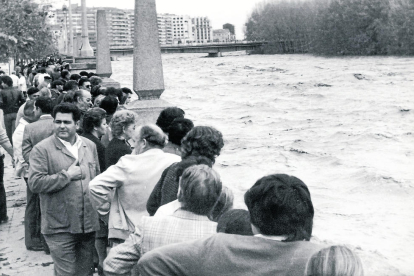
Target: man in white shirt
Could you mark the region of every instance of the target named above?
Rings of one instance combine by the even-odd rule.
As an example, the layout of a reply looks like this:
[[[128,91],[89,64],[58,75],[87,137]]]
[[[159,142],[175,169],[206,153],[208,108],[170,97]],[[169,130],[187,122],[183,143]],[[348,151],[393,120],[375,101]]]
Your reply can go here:
[[[19,83],[19,79],[17,75],[16,77],[16,72],[14,71],[11,72],[13,73],[9,76],[12,78],[13,82],[13,87],[18,87]]]
[[[55,275],[90,276],[93,272],[93,256],[95,236],[95,231],[99,230],[98,214],[92,207],[89,194],[89,182],[100,172],[97,152],[95,144],[91,141],[76,134],[76,128],[81,116],[79,109],[72,103],[63,103],[56,106],[53,111],[55,134],[38,143],[30,153],[29,164],[29,176],[28,185],[33,193],[39,193],[42,218],[41,231],[44,236],[49,247],[52,258],[54,262]]]

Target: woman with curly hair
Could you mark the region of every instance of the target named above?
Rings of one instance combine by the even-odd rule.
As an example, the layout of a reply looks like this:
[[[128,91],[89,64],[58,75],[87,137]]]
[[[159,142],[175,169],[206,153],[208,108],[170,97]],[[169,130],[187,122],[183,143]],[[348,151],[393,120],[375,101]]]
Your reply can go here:
[[[110,125],[113,137],[113,138],[109,143],[105,153],[105,159],[106,167],[108,168],[112,165],[116,164],[121,157],[127,154],[131,154],[132,152],[131,147],[128,142],[128,140],[135,136],[134,135],[136,124],[136,116],[134,112],[125,110],[123,110],[115,113],[112,117]]]
[[[222,133],[214,128],[206,126],[196,126],[181,140],[181,153],[182,161],[173,164],[165,170],[150,196],[147,203],[147,211],[152,216],[155,214],[159,207],[177,199],[179,180],[184,170],[193,165],[204,164],[211,167],[215,162],[215,158],[219,156],[221,150],[224,145]]]

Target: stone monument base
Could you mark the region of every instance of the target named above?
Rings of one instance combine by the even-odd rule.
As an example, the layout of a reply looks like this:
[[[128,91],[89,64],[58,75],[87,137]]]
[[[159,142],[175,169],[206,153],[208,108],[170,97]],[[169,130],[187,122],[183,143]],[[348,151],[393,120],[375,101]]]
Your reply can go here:
[[[153,100],[137,100],[132,102],[127,105],[127,109],[133,111],[138,114],[138,119],[137,123],[140,125],[147,123],[151,123],[155,124],[158,117],[162,110],[168,107],[172,107],[173,105],[161,99],[155,99]]]
[[[121,87],[120,83],[114,80],[115,79],[107,78],[102,78],[101,88],[102,87],[106,87],[106,88],[110,87],[121,88]],[[102,77],[101,75],[100,77]]]

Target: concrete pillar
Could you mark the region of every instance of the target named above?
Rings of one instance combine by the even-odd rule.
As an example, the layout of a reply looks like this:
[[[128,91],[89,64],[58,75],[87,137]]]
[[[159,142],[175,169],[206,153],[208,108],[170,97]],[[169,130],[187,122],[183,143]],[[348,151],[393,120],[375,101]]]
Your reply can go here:
[[[87,15],[86,0],[82,0],[81,2],[82,8],[82,47],[80,52],[80,56],[83,57],[87,57],[94,56],[94,53],[92,47],[90,46],[88,34]]]
[[[96,68],[96,74],[101,77],[109,78],[112,74],[111,60],[110,55],[110,50],[108,34],[107,30],[106,11],[104,10],[97,10],[97,37],[96,60],[97,63]]]
[[[158,30],[155,0],[135,0],[134,54],[133,73],[133,88],[141,100],[154,99],[158,99],[164,90],[164,82],[161,56],[161,52],[158,39]]]
[[[79,57],[80,55],[80,49],[82,46],[82,35],[78,33],[77,35],[76,33],[76,43],[74,45],[73,52],[73,56],[75,57]]]
[[[168,102],[158,99],[164,90],[164,81],[160,47],[158,39],[158,33],[157,16],[155,0],[135,0],[134,56],[133,61],[133,90],[138,94],[139,100],[133,102],[128,105],[128,109],[135,111],[138,115],[140,123],[155,123],[160,112],[167,107],[171,106]]]
[[[68,9],[69,13],[69,36],[68,51],[67,55],[72,55],[73,53],[73,30],[72,13],[71,0],[69,0],[69,5]]]

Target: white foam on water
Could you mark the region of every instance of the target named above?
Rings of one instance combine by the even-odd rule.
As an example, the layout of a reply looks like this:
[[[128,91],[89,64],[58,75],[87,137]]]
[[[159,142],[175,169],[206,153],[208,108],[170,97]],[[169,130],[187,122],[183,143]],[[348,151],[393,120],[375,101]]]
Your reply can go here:
[[[315,240],[322,242],[348,245],[357,251],[363,259],[366,275],[414,275],[414,268],[411,264],[414,250],[414,128],[414,58],[382,57],[356,57],[326,58],[307,55],[263,55],[249,56],[239,52],[224,54],[224,58],[204,58],[205,54],[163,54],[165,89],[162,98],[184,109],[187,117],[193,120],[196,125],[211,125],[222,131],[225,141],[225,146],[215,165],[222,178],[224,184],[232,188],[235,194],[236,207],[244,208],[243,194],[260,177],[273,173],[284,173],[297,176],[309,186],[315,208],[314,232]],[[122,86],[132,87],[132,57],[123,57],[113,63],[113,78],[121,82]]]

